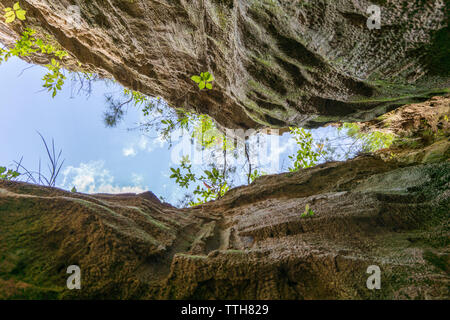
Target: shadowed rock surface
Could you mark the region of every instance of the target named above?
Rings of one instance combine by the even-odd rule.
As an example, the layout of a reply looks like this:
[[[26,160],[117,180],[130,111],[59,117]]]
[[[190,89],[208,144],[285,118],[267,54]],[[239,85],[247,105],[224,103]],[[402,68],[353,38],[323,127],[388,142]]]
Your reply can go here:
[[[424,99],[434,94],[448,92],[450,67],[448,17],[449,2],[441,0],[431,1],[391,0],[386,1],[338,0],[281,1],[277,0],[210,0],[110,1],[22,0],[21,4],[28,11],[26,22],[9,25],[0,22],[0,41],[7,45],[13,44],[25,26],[35,28],[42,35],[50,35],[74,57],[65,61],[69,69],[79,69],[74,61],[79,59],[83,69],[114,78],[127,87],[152,96],[162,96],[172,106],[209,114],[223,126],[230,128],[282,127],[288,125],[302,125],[317,126],[331,121],[346,120],[370,120],[403,104]],[[200,91],[189,77],[205,71],[211,71],[215,78],[213,90]],[[382,29],[369,30],[366,24],[370,14],[366,11],[372,3],[381,6]],[[68,5],[77,5],[82,16],[79,22]],[[13,4],[16,0],[5,0],[0,3],[0,9]],[[33,57],[34,62],[45,63],[45,57]]]

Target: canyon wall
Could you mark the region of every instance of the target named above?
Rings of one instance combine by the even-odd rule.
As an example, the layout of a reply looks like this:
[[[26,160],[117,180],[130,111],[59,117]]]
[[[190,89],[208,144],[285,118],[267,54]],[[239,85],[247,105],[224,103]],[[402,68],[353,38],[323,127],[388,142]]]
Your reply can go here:
[[[288,125],[305,126],[318,126],[331,121],[370,120],[405,103],[424,100],[432,95],[448,92],[450,67],[448,17],[449,2],[441,0],[427,1],[392,0],[383,1],[349,0],[310,0],[298,1],[258,0],[173,0],[145,1],[141,0],[81,1],[55,0],[21,0],[21,5],[27,12],[27,21],[8,25],[0,21],[0,42],[11,46],[25,27],[32,27],[42,35],[49,35],[71,54],[73,59],[65,62],[68,69],[78,69],[75,59],[82,63],[82,68],[116,80],[127,87],[152,96],[161,96],[172,106],[211,115],[221,126],[232,128],[283,127]],[[209,70],[215,77],[213,89],[200,91],[190,77]],[[381,29],[369,29],[367,23],[372,14],[367,10],[373,4],[381,8]],[[15,0],[1,0],[0,10],[13,4]],[[42,57],[31,57],[35,62],[44,63],[46,59]]]
[[[179,209],[161,202],[150,192],[137,195],[88,195],[12,181],[0,181],[0,298],[218,299],[449,299],[449,154],[448,97],[436,97],[422,104],[404,105],[447,93],[449,86],[449,62],[448,1],[366,0],[307,1],[247,0],[112,0],[108,1],[24,0],[20,4],[27,12],[27,20],[7,25],[0,21],[0,42],[11,47],[25,27],[32,27],[42,36],[47,35],[72,55],[64,63],[68,69],[94,72],[104,77],[115,79],[126,87],[153,96],[161,96],[172,106],[209,114],[222,126],[230,128],[283,127],[287,125],[318,126],[328,122],[365,120],[364,130],[390,130],[400,138],[393,148],[343,162],[330,162],[296,172],[261,177],[250,185],[230,190],[223,198],[194,208]],[[67,268],[79,264],[82,274],[82,290],[71,290],[66,288]],[[212,90],[199,90],[189,77],[209,70],[215,78]],[[367,268],[372,265],[380,266],[381,290],[369,290],[366,286]],[[381,7],[381,29],[369,29],[367,9],[372,3]],[[32,62],[44,65],[49,57],[38,55],[27,58]],[[315,215],[301,217],[308,204]],[[1,0],[0,11],[16,1]],[[69,6],[79,10],[79,17],[68,10]]]

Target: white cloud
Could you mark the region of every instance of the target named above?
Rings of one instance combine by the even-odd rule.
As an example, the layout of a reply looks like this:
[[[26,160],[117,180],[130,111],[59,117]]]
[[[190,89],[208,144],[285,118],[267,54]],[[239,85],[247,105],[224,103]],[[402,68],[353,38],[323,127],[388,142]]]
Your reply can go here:
[[[295,152],[296,148],[296,142],[293,138],[289,138],[287,142],[282,143],[282,145],[276,144],[271,145],[270,153],[275,156],[278,157],[279,157],[288,150],[290,154],[291,153]]]
[[[144,177],[141,175],[134,173],[132,173],[131,179],[132,177],[132,182],[136,185],[141,185],[143,183]]]
[[[130,156],[134,157],[137,153],[135,149],[132,147],[128,147],[130,148],[124,148],[123,151],[123,155],[127,157]]]
[[[77,191],[87,193],[141,193],[150,189],[146,186],[143,186],[143,177],[132,173],[131,180],[134,185],[128,186],[121,186],[114,184],[114,177],[108,170],[104,168],[104,161],[100,160],[98,161],[91,161],[87,163],[82,163],[77,167],[69,166],[62,172],[63,180],[61,187],[65,189],[70,189],[74,186],[76,187]]]
[[[150,138],[144,135],[140,135],[139,140],[136,140],[127,146],[122,149],[122,154],[127,157],[132,156],[132,157],[136,156],[139,151],[144,151],[149,153],[153,151],[156,147],[163,148],[166,143],[166,141],[160,136],[159,136],[155,138]]]
[[[153,151],[154,147],[154,143],[147,137],[143,135],[141,135],[138,143],[137,144],[137,145],[140,150],[149,152]]]
[[[137,194],[142,193],[148,191],[148,188],[144,188],[139,186],[127,186],[121,187],[109,185],[101,185],[94,193],[109,193],[113,194],[128,193],[135,193]]]

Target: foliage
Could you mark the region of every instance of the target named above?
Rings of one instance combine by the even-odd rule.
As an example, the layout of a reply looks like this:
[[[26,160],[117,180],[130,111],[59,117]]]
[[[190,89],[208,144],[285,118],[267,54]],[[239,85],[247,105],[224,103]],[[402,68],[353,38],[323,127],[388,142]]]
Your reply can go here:
[[[111,95],[106,97],[108,106],[107,110],[104,114],[104,121],[106,126],[111,127],[115,127],[122,119],[126,112],[126,108],[130,105],[140,109],[149,120],[140,124],[139,129],[147,132],[154,129],[165,141],[171,142],[171,135],[175,130],[180,129],[189,130],[190,125],[194,123],[196,116],[192,113],[179,108],[170,108],[165,101],[159,97],[153,98],[136,91],[125,89],[123,91],[123,98],[116,98]]]
[[[309,206],[309,204],[306,204],[305,209],[305,210],[301,215],[301,217],[314,216],[315,213],[314,212]]]
[[[225,135],[219,131],[212,118],[206,115],[200,115],[178,108],[170,108],[165,101],[159,97],[153,98],[136,91],[125,89],[123,91],[123,98],[116,98],[111,95],[106,97],[108,107],[104,115],[104,121],[106,126],[113,127],[117,125],[123,118],[126,112],[127,107],[131,105],[137,108],[140,108],[143,114],[149,121],[141,123],[139,128],[145,131],[155,131],[165,140],[171,143],[171,137],[172,133],[179,129],[185,130],[191,133],[191,137],[197,141],[201,147],[207,149],[219,146],[230,151],[234,150],[234,144],[227,140]]]
[[[192,173],[191,168],[192,170],[192,165],[188,159],[189,158],[184,158],[181,162],[181,168],[177,168],[175,169],[171,167],[170,170],[172,171],[172,175],[170,177],[171,179],[175,179],[177,184],[181,187],[188,188],[190,183],[191,182],[195,182],[196,180],[195,174]],[[181,169],[185,171],[186,171],[186,173],[182,174]]]
[[[53,45],[47,41],[35,37],[36,31],[30,28],[25,28],[20,38],[12,48],[0,48],[0,63],[4,61],[6,62],[11,57],[26,57],[36,53],[46,54],[53,57],[50,64],[45,65],[49,71],[43,78],[44,82],[43,87],[52,93],[52,97],[55,97],[58,91],[61,90],[66,78],[62,71],[61,64],[54,58],[56,58],[62,61],[64,57],[68,56],[67,52],[63,50],[59,50]],[[4,15],[7,23],[13,22],[16,17],[20,20],[26,20],[26,11],[22,9],[18,2],[11,8],[5,8],[6,14]],[[82,73],[87,80],[92,80],[91,76],[87,73]]]
[[[291,134],[295,140],[297,145],[299,148],[296,155],[289,156],[290,160],[294,160],[293,167],[288,169],[292,172],[297,171],[302,168],[306,168],[311,167],[317,164],[319,158],[323,153],[323,146],[319,145],[316,152],[313,146],[313,139],[311,133],[302,128],[289,127]]]
[[[132,100],[129,100],[125,102],[121,102],[117,100],[115,100],[112,96],[108,96],[107,95],[106,100],[108,107],[108,109],[104,112],[103,116],[103,120],[106,127],[114,127],[123,119],[125,112],[122,107],[131,101]]]
[[[206,148],[213,147],[217,141],[218,135],[217,129],[215,127],[214,123],[210,117],[203,115],[199,116],[200,123],[193,129],[192,137],[196,138],[200,143],[200,145]]]
[[[77,191],[76,187],[74,186],[71,190],[72,193],[76,193]]]
[[[354,157],[361,153],[367,153],[374,152],[380,149],[388,148],[394,143],[403,143],[401,139],[396,138],[393,134],[376,131],[368,133],[361,132],[359,125],[356,123],[344,123],[338,128],[336,136],[332,137],[328,136],[320,140],[316,145],[321,151],[321,160],[325,162],[330,161],[344,161]],[[407,139],[404,143],[413,144],[416,144],[416,141],[412,141],[411,139]]]
[[[47,73],[43,78],[45,82],[43,86],[50,92],[51,90],[52,92],[53,99],[56,95],[58,90],[61,90],[63,85],[66,78],[64,74],[61,71],[61,67],[59,61],[58,63],[55,59],[51,59],[51,64],[47,64],[46,66],[51,72]]]
[[[181,168],[169,168],[172,172],[171,179],[175,179],[175,182],[181,187],[188,188],[191,182],[201,182],[203,186],[197,185],[193,193],[198,196],[196,201],[190,201],[189,206],[195,206],[221,197],[230,189],[223,174],[216,168],[214,167],[210,170],[204,170],[202,175],[199,177],[194,173],[192,171],[192,165],[187,157],[184,157],[181,162]]]
[[[149,100],[151,100],[147,96],[137,91],[135,91],[124,88],[124,95],[130,98],[134,105],[135,106],[137,107],[142,105],[145,104],[145,106],[143,110],[144,114],[144,115],[148,115],[148,110],[152,110],[151,109],[153,105]]]
[[[20,176],[20,173],[16,171],[11,169],[7,169],[6,167],[1,167],[0,165],[0,180],[12,180]]]
[[[262,175],[266,175],[266,173],[262,171],[258,171],[256,168],[253,172],[251,172],[249,177],[250,182],[253,182],[255,180],[259,177],[264,176]]]
[[[12,23],[16,18],[23,21],[24,20],[26,19],[26,11],[21,8],[19,2],[18,2],[13,5],[13,8],[8,7],[4,9],[5,13],[4,16],[6,24],[7,23]]]
[[[203,147],[207,149],[212,148],[216,146],[221,146],[222,149],[226,149],[230,151],[234,150],[234,144],[226,138],[226,135],[220,132],[212,118],[206,115],[201,115],[194,119],[195,123],[192,134],[192,138],[196,139],[197,142]]]
[[[214,79],[212,75],[208,72],[202,72],[199,77],[195,75],[191,77],[191,79],[198,84],[199,89],[202,90],[206,87],[208,89],[212,89],[212,83],[210,82],[214,81]]]
[[[386,133],[380,131],[376,131],[368,133],[364,133],[360,131],[360,127],[355,123],[344,123],[338,130],[346,129],[346,132],[348,136],[360,141],[362,144],[362,152],[374,152],[380,149],[388,148],[393,143],[394,139],[394,135]]]
[[[57,50],[53,45],[35,37],[36,31],[30,28],[26,28],[22,34],[20,39],[15,43],[14,47],[6,49],[0,49],[0,62],[4,61],[6,62],[11,56],[22,57],[26,57],[36,53],[40,53],[52,55],[61,60],[69,54],[63,50]],[[43,87],[47,88],[48,92],[52,91],[52,97],[56,96],[58,90],[61,90],[63,84],[66,78],[62,72],[60,63],[56,59],[52,58],[50,64],[44,66],[50,71],[43,77],[44,83]]]

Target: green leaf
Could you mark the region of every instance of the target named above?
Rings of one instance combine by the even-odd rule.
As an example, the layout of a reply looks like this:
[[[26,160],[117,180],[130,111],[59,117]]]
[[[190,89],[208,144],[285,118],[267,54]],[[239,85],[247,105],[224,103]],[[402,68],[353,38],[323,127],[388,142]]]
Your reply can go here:
[[[4,11],[6,12],[10,12],[12,9],[8,7],[9,8],[5,8]]]
[[[0,167],[0,174],[4,173],[6,170],[6,168],[4,167]]]
[[[214,79],[212,75],[208,72],[207,74],[206,81],[208,82],[212,82]]]
[[[16,11],[21,9],[20,4],[19,6],[19,2],[18,2],[14,4],[13,9],[16,10]]]
[[[201,82],[201,78],[198,76],[192,76],[191,78],[194,82],[199,83]]]
[[[5,21],[6,23],[10,23],[14,21],[15,19],[15,15],[14,14],[11,16],[7,17]]]
[[[202,80],[199,84],[200,91],[201,90],[205,88],[205,82],[203,81]]]
[[[206,88],[208,89],[212,89],[212,84],[210,83],[206,83]]]
[[[22,10],[17,10],[19,11],[16,11],[17,18],[23,21],[26,20],[25,14],[26,16],[26,11]]]

